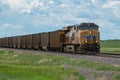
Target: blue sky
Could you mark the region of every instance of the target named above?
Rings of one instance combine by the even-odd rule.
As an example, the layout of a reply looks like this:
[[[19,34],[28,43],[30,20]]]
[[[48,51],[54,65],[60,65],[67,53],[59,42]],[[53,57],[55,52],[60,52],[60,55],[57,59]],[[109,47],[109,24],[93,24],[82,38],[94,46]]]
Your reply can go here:
[[[100,27],[101,38],[102,40],[111,39],[120,39],[120,0],[0,0],[0,37],[13,36],[27,34],[37,33],[42,32],[53,31],[69,25],[78,24],[84,22],[93,22],[99,25]]]

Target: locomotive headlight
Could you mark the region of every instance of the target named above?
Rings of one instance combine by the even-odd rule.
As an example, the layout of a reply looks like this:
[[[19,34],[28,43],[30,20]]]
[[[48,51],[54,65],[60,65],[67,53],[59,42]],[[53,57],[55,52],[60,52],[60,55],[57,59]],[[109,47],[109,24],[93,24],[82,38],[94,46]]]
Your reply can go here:
[[[91,30],[90,33],[91,35]]]
[[[85,42],[87,43],[87,39]]]

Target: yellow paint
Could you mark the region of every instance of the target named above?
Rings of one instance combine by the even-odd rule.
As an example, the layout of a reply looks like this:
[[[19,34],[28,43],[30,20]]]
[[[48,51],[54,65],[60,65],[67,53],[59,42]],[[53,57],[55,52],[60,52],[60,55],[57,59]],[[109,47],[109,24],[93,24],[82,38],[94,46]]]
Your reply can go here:
[[[66,33],[64,31],[60,31],[59,34],[62,35]]]
[[[98,30],[80,30],[80,44],[94,44],[92,43],[100,44],[100,34]],[[95,41],[92,39],[91,38],[88,42],[87,38],[84,37],[86,36],[91,36],[89,35],[93,36],[97,36],[96,41]]]

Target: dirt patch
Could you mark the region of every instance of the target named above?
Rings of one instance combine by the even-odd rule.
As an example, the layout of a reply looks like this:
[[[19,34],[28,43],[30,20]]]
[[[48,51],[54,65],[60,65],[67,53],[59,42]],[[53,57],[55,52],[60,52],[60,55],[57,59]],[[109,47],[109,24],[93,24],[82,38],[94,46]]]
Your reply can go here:
[[[84,68],[80,68],[79,71],[80,74],[84,75],[87,79],[88,80],[112,80],[112,76],[115,74],[118,74],[120,72],[108,71],[101,71],[88,69]]]

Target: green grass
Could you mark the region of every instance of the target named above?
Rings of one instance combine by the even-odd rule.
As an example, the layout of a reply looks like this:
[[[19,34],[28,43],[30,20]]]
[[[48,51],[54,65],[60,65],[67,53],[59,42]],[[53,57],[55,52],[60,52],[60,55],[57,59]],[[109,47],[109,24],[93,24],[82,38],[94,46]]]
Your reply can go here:
[[[99,70],[110,71],[120,71],[120,67],[116,67],[112,65],[105,64],[96,62],[86,61],[80,61],[74,60],[76,61],[72,61],[68,64],[72,64],[72,66],[76,66],[80,67],[87,68],[95,70]]]
[[[29,54],[27,53],[23,54],[19,54],[9,51],[0,51],[0,80],[69,80],[73,78],[76,80],[85,80],[85,77],[83,75],[79,74],[78,69],[72,68],[65,69],[63,65],[61,64],[60,60],[66,61],[66,58],[68,61],[68,57],[61,57],[52,55],[36,54]]]
[[[101,43],[101,52],[105,52],[114,53],[120,53],[120,40],[102,40]]]
[[[119,74],[113,75],[114,79],[116,80],[120,80],[120,72]]]
[[[70,57],[66,56],[61,56],[50,54],[41,54],[21,53],[16,53],[12,51],[0,51],[0,80],[85,80],[85,77],[79,73],[79,69],[80,67],[94,70],[115,71],[119,71],[120,73],[120,67],[119,67],[112,65],[111,65],[100,63],[88,61],[80,60],[71,59]],[[120,79],[119,76],[120,75],[115,75],[114,78]]]
[[[112,53],[120,53],[120,48],[101,48],[101,52]]]
[[[120,48],[120,40],[102,40],[101,43],[101,47],[104,48]]]
[[[79,79],[84,80],[84,77],[78,74],[76,70],[72,69],[65,70],[63,67],[59,66],[53,66],[55,67],[51,66],[53,67],[45,66],[41,66],[37,67],[33,66],[20,66],[3,64],[1,65],[0,66],[0,70],[1,68],[0,75],[0,80],[69,80],[71,75],[77,76],[76,79]]]

